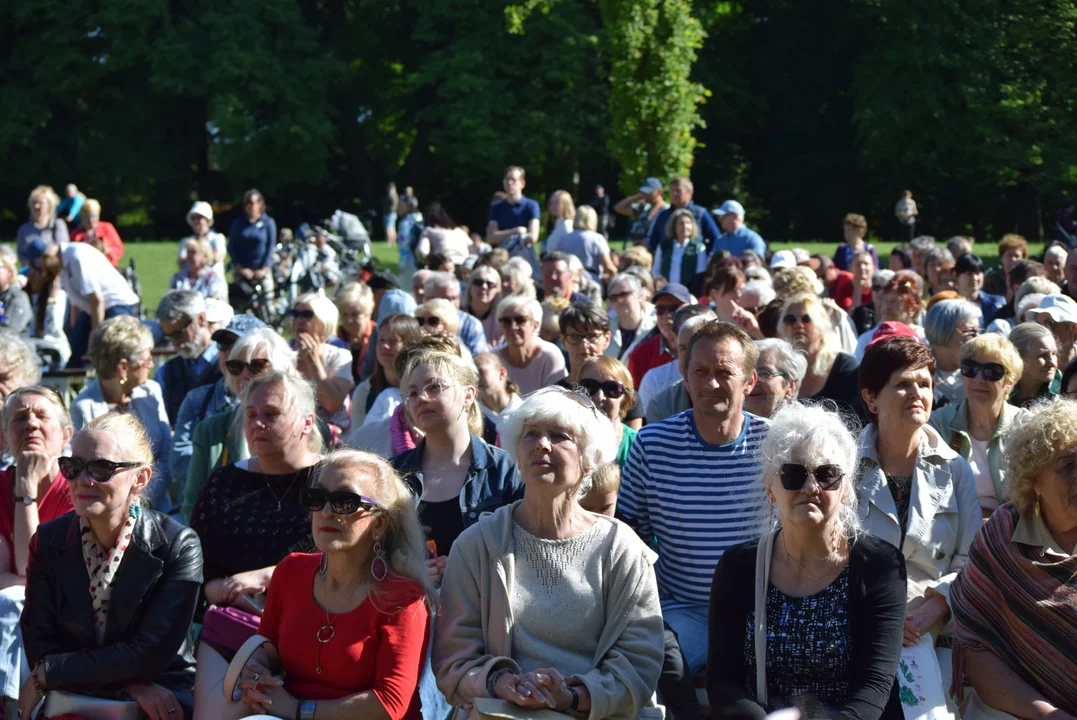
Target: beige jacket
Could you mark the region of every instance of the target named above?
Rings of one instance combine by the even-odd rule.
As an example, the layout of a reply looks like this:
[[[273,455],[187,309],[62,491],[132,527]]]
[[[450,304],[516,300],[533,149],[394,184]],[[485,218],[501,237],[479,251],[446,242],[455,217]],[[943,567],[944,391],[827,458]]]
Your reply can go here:
[[[482,518],[457,539],[448,559],[440,595],[441,607],[435,628],[432,663],[438,686],[450,703],[470,709],[472,699],[486,697],[487,674],[502,667],[518,673],[520,669],[512,657],[512,613],[509,600],[514,573],[513,512],[517,502]],[[662,718],[662,708],[654,703],[654,694],[663,661],[663,624],[653,564],[657,557],[626,524],[601,515],[597,521],[616,524],[608,566],[610,570],[605,587],[596,590],[596,601],[604,602],[607,621],[593,655],[593,670],[576,678],[587,687],[591,697],[589,720]]]

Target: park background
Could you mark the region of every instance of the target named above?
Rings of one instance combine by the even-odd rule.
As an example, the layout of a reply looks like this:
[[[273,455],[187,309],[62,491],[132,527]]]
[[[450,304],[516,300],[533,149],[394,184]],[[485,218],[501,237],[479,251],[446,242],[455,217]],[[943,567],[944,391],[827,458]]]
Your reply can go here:
[[[747,206],[748,222],[771,241],[837,243],[844,213],[864,213],[875,237],[892,240],[899,234],[892,210],[903,189],[912,190],[921,210],[918,231],[935,235],[972,234],[984,245],[1013,230],[1037,241],[1052,232],[1054,211],[1077,180],[1077,0],[879,0],[699,2],[680,0],[259,0],[39,0],[0,0],[0,148],[7,170],[0,174],[0,237],[11,238],[25,218],[28,190],[42,182],[58,188],[71,181],[103,204],[103,219],[116,222],[125,240],[177,239],[187,231],[183,216],[195,197],[218,207],[217,229],[225,231],[246,188],[259,187],[281,227],[327,216],[334,208],[379,215],[387,181],[413,186],[422,203],[439,199],[458,221],[480,230],[506,164],[526,166],[529,195],[540,200],[559,188],[586,202],[599,182],[617,199],[650,176],[692,175],[697,200],[710,208],[733,196]]]

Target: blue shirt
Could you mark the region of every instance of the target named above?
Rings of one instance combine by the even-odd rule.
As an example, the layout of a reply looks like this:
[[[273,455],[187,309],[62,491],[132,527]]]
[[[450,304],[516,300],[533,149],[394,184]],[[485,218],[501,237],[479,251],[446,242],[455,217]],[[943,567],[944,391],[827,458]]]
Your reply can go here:
[[[752,250],[765,260],[766,244],[760,235],[743,224],[733,233],[723,233],[709,249],[710,255],[719,250],[725,250],[731,253],[734,257],[738,257],[746,250]]]
[[[467,347],[473,356],[485,352],[489,349],[487,341],[482,323],[478,319],[462,310],[458,310],[459,328],[459,335],[460,339]]]
[[[868,252],[872,256],[875,268],[879,268],[878,256],[874,246],[865,242],[861,251],[854,251],[848,243],[843,243],[839,245],[833,257],[834,264],[838,269],[848,271],[855,255],[861,252]]]
[[[540,209],[537,201],[523,196],[517,203],[511,203],[506,199],[501,200],[490,207],[488,219],[497,223],[498,230],[504,230],[517,227],[528,227],[530,221],[540,219]]]
[[[689,210],[695,219],[698,233],[696,238],[704,240],[709,254],[720,233],[719,229],[713,217],[705,208],[691,201],[683,208]],[[662,240],[665,236],[666,226],[672,213],[677,209],[671,205],[663,209],[655,216],[648,242],[648,248],[653,254]]]
[[[187,388],[193,388],[199,386],[208,370],[218,362],[219,348],[216,342],[210,342],[204,352],[198,358],[188,359],[177,355],[167,361],[158,368],[153,379],[161,386],[164,393],[166,408],[171,421],[176,422],[183,400],[176,397],[174,390],[170,394],[168,384],[168,372],[165,367],[173,363],[182,363],[183,367],[186,372]]]
[[[1006,303],[1005,297],[980,291],[977,303],[981,309],[982,315],[980,320],[982,329],[993,320],[995,315]]]
[[[655,569],[663,604],[707,606],[716,565],[725,549],[758,536],[766,500],[761,476],[763,460],[761,446],[770,425],[766,419],[745,412],[741,434],[734,441],[720,446],[707,443],[698,432],[693,409],[643,427],[631,448],[624,468],[617,508],[644,539],[655,537],[660,555]]]
[[[232,222],[228,235],[228,253],[234,264],[244,267],[257,269],[270,266],[274,249],[277,241],[277,227],[275,222],[268,214],[264,214],[252,224],[245,215],[241,215]]]
[[[201,421],[210,416],[234,408],[239,399],[230,394],[223,378],[214,383],[194,388],[183,401],[177,414],[171,451],[168,460],[172,475],[178,491],[177,497],[182,498],[193,448],[192,439],[195,426]]]

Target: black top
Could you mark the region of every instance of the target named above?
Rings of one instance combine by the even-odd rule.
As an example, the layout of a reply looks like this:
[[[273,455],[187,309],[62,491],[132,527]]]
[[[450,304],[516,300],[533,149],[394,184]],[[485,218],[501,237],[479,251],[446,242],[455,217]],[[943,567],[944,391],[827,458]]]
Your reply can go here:
[[[857,720],[903,719],[896,677],[903,637],[906,599],[906,572],[904,558],[899,550],[884,541],[865,535],[851,544],[847,576],[848,589],[847,612],[851,644],[846,664],[848,691],[843,701],[834,703],[840,716]],[[716,716],[761,719],[768,713],[756,702],[754,673],[749,681],[745,676],[745,626],[754,609],[756,555],[759,541],[754,540],[732,547],[724,553],[716,569],[711,589],[707,683],[708,696]],[[783,674],[774,665],[784,659],[768,655],[768,673]],[[768,634],[779,629],[773,628],[768,616]]]
[[[862,403],[860,399],[858,383],[858,370],[859,364],[854,356],[840,351],[834,361],[826,382],[821,390],[815,395],[805,400],[812,401],[830,400],[834,402],[842,414],[863,421]]]
[[[192,514],[191,526],[201,538],[205,560],[205,581],[275,565],[290,553],[315,551],[312,535],[310,513],[302,509],[299,503],[299,492],[310,485],[313,467],[303,469],[296,473],[281,475],[268,475],[241,469],[235,465],[229,465],[214,472],[201,491]]]
[[[455,540],[464,530],[465,526],[460,507],[460,497],[454,497],[442,502],[421,502],[418,507],[420,520],[427,538],[435,542],[438,556],[447,556]]]

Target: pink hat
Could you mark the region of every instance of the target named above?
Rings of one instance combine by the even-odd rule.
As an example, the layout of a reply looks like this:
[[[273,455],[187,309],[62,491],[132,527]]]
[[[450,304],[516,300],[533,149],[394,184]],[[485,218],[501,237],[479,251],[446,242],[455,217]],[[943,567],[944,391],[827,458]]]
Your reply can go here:
[[[905,323],[894,321],[887,321],[880,324],[873,334],[868,346],[880,340],[890,336],[903,337],[910,337],[920,341],[919,336],[916,331]]]

